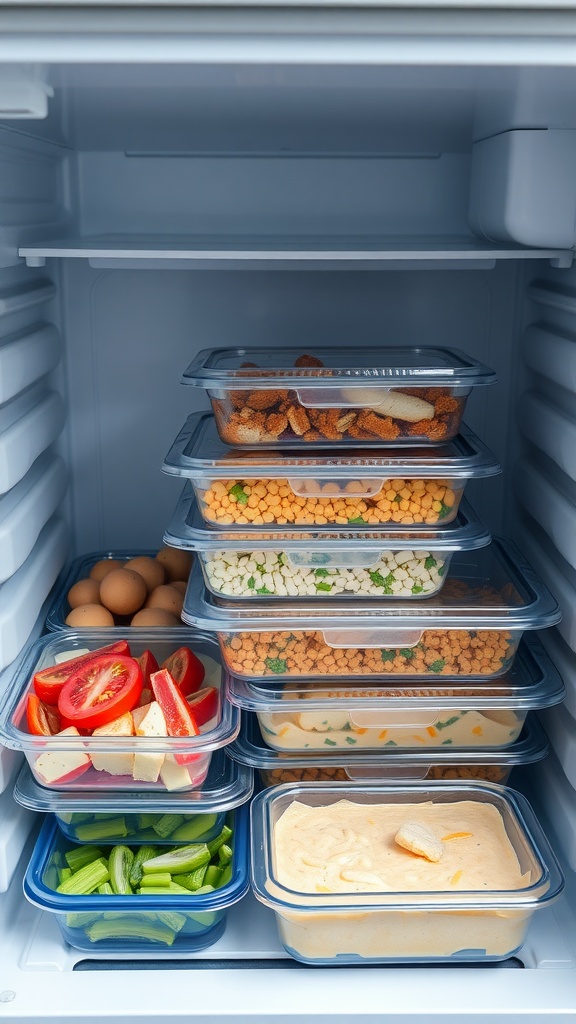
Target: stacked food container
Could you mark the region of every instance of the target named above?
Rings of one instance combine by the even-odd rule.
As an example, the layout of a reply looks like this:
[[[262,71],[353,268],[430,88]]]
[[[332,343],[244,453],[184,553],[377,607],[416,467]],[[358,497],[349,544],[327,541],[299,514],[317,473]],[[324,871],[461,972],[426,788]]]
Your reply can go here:
[[[77,949],[108,955],[146,954],[180,956],[216,943],[225,929],[228,909],[245,895],[248,888],[248,804],[253,788],[252,770],[225,756],[225,748],[239,733],[239,711],[223,697],[223,669],[215,637],[180,628],[75,630],[63,627],[44,636],[29,648],[2,703],[0,731],[5,745],[24,751],[26,762],[17,780],[13,796],[21,806],[47,814],[25,877],[24,892],[32,903],[54,914],[65,940]],[[196,735],[179,727],[187,708],[193,709]],[[178,682],[178,693],[167,683],[163,665]]]
[[[229,701],[243,709],[243,724],[229,752],[241,763],[257,769],[264,789],[252,804],[252,887],[257,897],[276,912],[281,941],[292,956],[313,963],[433,959],[501,959],[521,946],[532,910],[555,897],[562,886],[552,852],[522,798],[502,786],[512,767],[544,757],[548,744],[531,711],[562,701],[565,688],[536,638],[523,634],[558,622],[558,605],[511,543],[491,539],[463,496],[465,484],[500,471],[492,455],[460,421],[472,387],[495,383],[493,372],[451,349],[324,350],[320,352],[221,350],[200,353],[182,381],[207,390],[214,413],[190,416],[164,462],[164,471],[188,480],[164,541],[198,555],[185,597],[182,617],[190,626],[216,633],[226,671]],[[517,864],[516,878],[481,877],[454,865],[477,856],[482,829],[456,827],[470,808],[481,817],[497,817],[502,833],[485,839]],[[397,876],[395,885],[376,872],[366,830],[376,829]],[[423,872],[447,851],[444,868]],[[354,831],[358,812],[364,818],[358,834]],[[388,824],[375,820],[384,808]],[[350,927],[361,913],[362,929]]]

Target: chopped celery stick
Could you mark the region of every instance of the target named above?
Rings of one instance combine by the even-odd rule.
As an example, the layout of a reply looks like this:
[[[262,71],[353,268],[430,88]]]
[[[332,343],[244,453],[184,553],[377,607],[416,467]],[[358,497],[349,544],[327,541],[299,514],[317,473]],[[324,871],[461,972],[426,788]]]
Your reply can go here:
[[[158,872],[154,874],[144,875],[140,883],[142,887],[157,887],[170,886],[172,880],[171,875],[167,872],[164,873]]]
[[[172,874],[186,873],[205,863],[210,860],[209,847],[204,844],[199,844],[175,848],[166,853],[162,854],[143,863],[143,874],[153,873],[157,871],[168,871]]]
[[[59,885],[63,882],[68,878],[72,876],[73,872],[72,872],[71,868],[68,867],[59,869],[58,873],[59,879]]]
[[[150,813],[136,814],[136,824],[139,831],[143,831],[152,828],[158,817],[157,814]]]
[[[138,895],[164,895],[190,895],[189,890],[172,881],[169,886],[142,887],[137,890]]]
[[[102,895],[113,895],[114,892],[109,882],[106,882],[99,886],[98,887],[97,892]]]
[[[89,939],[93,942],[115,938],[136,938],[145,941],[158,942],[170,946],[174,943],[175,932],[160,922],[118,917],[114,920],[100,920],[87,927],[86,932]]]
[[[158,819],[152,827],[159,837],[166,838],[170,836],[185,820],[183,815],[173,814],[166,814]]]
[[[176,932],[180,931],[184,926],[186,922],[186,915],[177,912],[159,911],[156,915],[159,921],[160,921],[168,927],[173,929]]]
[[[58,886],[56,891],[66,895],[85,895],[94,891],[100,885],[109,880],[110,874],[105,860],[101,858],[88,864],[87,864]]]
[[[210,885],[211,884],[207,884],[202,886],[196,891],[195,895],[202,895],[214,891],[214,886]]]
[[[80,841],[85,842],[96,840],[123,838],[128,835],[124,817],[116,817],[98,821],[89,824],[81,825],[76,828],[76,836]]]
[[[135,857],[133,852],[127,846],[119,845],[113,847],[110,853],[109,860],[110,883],[113,889],[115,894],[124,895],[132,895],[132,890],[130,882],[130,873]]]
[[[224,825],[219,835],[214,839],[210,841],[207,845],[211,858],[225,843],[226,845],[232,834],[232,829],[225,825]]]
[[[223,844],[218,851],[219,863],[222,867],[229,863],[232,859],[233,855],[233,852],[230,846]]]
[[[221,915],[221,912],[209,911],[194,913],[187,912],[186,915],[189,921],[201,926],[202,930],[206,930],[213,927],[218,921]]]
[[[217,821],[217,814],[199,814],[193,816],[174,832],[171,837],[173,840],[185,842],[193,842],[199,839],[213,828]]]
[[[233,872],[232,867],[232,862],[230,862],[223,867],[219,885],[222,887],[230,883],[232,879]]]
[[[175,882],[182,885],[186,888],[193,891],[199,889],[203,883],[207,868],[207,863],[186,874],[178,875],[173,876]]]
[[[131,886],[135,888],[139,885],[143,876],[142,866],[144,862],[156,856],[157,852],[157,848],[153,846],[147,845],[138,848],[131,868],[129,878]]]
[[[222,871],[222,869],[216,865],[210,864],[207,868],[204,880],[203,887],[208,886],[212,886],[213,888],[217,888],[220,882]]]
[[[65,853],[65,858],[68,866],[74,873],[86,865],[102,857],[103,853],[99,848],[86,846],[87,847],[75,847]]]
[[[96,912],[90,913],[87,912],[83,913],[70,913],[66,915],[66,925],[71,928],[82,928],[95,921],[100,919],[102,915],[100,912]]]
[[[75,826],[81,824],[91,821],[93,819],[94,815],[90,813],[79,813],[74,812],[70,817],[69,823]],[[61,813],[59,817],[63,818],[64,817]]]

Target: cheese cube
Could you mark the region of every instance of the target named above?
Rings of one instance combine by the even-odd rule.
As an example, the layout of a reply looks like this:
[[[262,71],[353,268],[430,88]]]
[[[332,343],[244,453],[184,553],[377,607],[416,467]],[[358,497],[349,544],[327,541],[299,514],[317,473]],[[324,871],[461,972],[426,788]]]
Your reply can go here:
[[[132,714],[135,730],[137,736],[159,737],[167,737],[167,732],[165,719],[159,704],[155,700],[142,708],[135,709]],[[135,781],[152,782],[157,782],[165,757],[164,753],[159,752],[135,753],[132,775]]]
[[[79,750],[46,750],[35,760],[34,771],[45,785],[66,784],[81,776],[91,765],[91,759],[87,754]],[[55,736],[80,736],[78,730],[74,727],[68,727]]]
[[[184,766],[177,763],[172,755],[166,755],[164,762],[160,771],[160,777],[167,790],[172,791],[180,790],[191,786],[191,778],[188,769]]]
[[[92,764],[97,771],[104,771],[112,775],[132,775],[134,763],[134,754],[125,752],[110,752],[91,753]],[[134,729],[132,715],[128,712],[117,719],[93,730],[92,737],[105,736],[127,737],[134,735]]]

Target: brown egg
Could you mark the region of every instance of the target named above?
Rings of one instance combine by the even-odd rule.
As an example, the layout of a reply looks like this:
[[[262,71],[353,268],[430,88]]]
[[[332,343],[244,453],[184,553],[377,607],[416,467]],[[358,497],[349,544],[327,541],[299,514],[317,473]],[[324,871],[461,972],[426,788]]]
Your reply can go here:
[[[73,609],[82,605],[99,604],[99,596],[100,584],[98,580],[87,578],[78,581],[68,590],[67,599],[71,609]]]
[[[145,603],[147,592],[146,583],[139,574],[131,570],[120,568],[113,571],[104,577],[100,585],[100,602],[111,611],[120,615],[135,613]]]
[[[192,564],[192,555],[188,552],[168,546],[165,546],[157,553],[156,558],[165,568],[167,581],[187,579],[189,575]]]
[[[183,595],[175,588],[170,585],[163,585],[156,588],[151,592],[146,601],[145,607],[150,608],[158,608],[163,609],[179,617],[183,606]]]
[[[170,586],[177,589],[183,596],[186,592],[188,584],[187,581],[181,580],[171,581]]]
[[[181,626],[182,622],[177,616],[164,609],[158,608],[144,608],[137,612],[131,621],[131,626],[136,627],[162,627]]]
[[[101,581],[107,574],[116,569],[122,567],[124,563],[116,559],[104,559],[95,563],[90,572],[89,577],[96,580]]]
[[[86,604],[76,607],[69,613],[64,622],[69,626],[84,627],[103,627],[114,626],[114,619],[111,613],[100,604]]]
[[[146,556],[139,556],[125,563],[124,568],[137,572],[144,580],[147,586],[148,593],[164,583],[166,576],[164,566],[157,559]]]

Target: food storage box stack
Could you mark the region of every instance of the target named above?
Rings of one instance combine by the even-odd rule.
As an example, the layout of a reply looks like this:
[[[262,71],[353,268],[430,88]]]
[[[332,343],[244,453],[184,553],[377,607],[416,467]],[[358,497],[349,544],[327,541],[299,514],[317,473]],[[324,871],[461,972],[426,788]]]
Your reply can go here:
[[[14,795],[19,805],[47,815],[25,877],[24,891],[32,903],[53,913],[67,943],[79,949],[108,955],[153,952],[172,956],[194,952],[216,942],[225,930],[228,908],[240,900],[248,889],[248,804],[253,788],[253,771],[225,756],[224,749],[239,733],[239,711],[224,696],[221,657],[214,637],[184,628],[124,629],[117,625],[112,629],[60,627],[34,643],[18,668],[0,711],[0,731],[5,745],[23,751],[27,761],[17,780]]]
[[[500,959],[521,946],[532,910],[555,897],[562,885],[551,850],[520,798],[502,786],[513,766],[543,758],[548,744],[531,711],[563,700],[563,685],[531,631],[558,621],[558,606],[511,543],[491,539],[463,495],[466,483],[500,471],[492,454],[461,421],[466,401],[474,387],[495,383],[494,373],[461,353],[444,349],[215,350],[201,353],[184,375],[183,382],[207,390],[213,413],[190,416],[166,458],[163,470],[187,481],[164,541],[197,555],[184,600],[183,621],[218,636],[230,702],[242,709],[243,727],[229,751],[239,762],[257,769],[263,789],[252,804],[252,886],[257,897],[276,912],[281,941],[290,954],[309,963],[435,959]],[[483,847],[508,866],[499,875]]]

